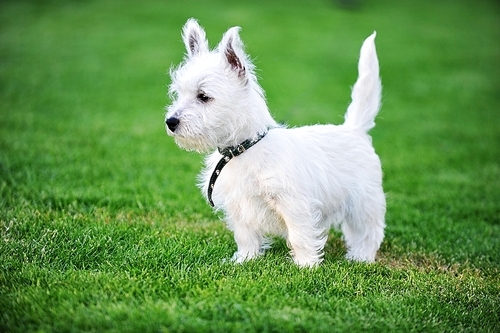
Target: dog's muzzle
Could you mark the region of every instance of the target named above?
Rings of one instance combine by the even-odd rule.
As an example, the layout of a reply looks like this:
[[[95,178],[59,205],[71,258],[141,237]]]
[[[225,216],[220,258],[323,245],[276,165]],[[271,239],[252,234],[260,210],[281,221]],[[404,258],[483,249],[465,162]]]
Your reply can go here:
[[[169,129],[171,132],[175,132],[180,122],[178,118],[172,117],[171,117],[166,120],[166,124]]]

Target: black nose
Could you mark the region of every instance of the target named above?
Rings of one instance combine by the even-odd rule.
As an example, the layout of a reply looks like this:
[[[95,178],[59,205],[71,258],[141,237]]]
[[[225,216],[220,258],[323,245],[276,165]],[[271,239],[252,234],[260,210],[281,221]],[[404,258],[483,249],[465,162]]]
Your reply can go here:
[[[166,120],[166,124],[170,130],[170,131],[174,132],[178,126],[179,122],[180,122],[178,118],[172,117],[171,117]]]

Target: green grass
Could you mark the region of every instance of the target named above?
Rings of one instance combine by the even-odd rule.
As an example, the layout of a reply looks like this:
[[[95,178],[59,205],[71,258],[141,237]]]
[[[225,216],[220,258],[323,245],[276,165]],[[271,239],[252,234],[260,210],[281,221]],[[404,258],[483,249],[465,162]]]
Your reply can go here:
[[[495,1],[362,1],[358,9],[343,9],[334,1],[146,1],[0,1],[0,332],[223,332],[313,332],[352,331],[500,332],[500,8]],[[341,121],[356,77],[356,63],[361,41],[375,29],[384,89],[384,105],[371,136],[383,163],[388,204],[386,237],[375,265],[347,263],[340,235],[332,231],[323,265],[316,269],[300,269],[292,265],[283,240],[261,258],[238,266],[223,261],[236,250],[232,235],[203,200],[195,185],[203,156],[179,150],[164,131],[163,119],[169,66],[182,60],[181,28],[187,17],[198,17],[214,47],[227,27],[240,24],[248,52],[254,58],[274,116],[292,126]]]

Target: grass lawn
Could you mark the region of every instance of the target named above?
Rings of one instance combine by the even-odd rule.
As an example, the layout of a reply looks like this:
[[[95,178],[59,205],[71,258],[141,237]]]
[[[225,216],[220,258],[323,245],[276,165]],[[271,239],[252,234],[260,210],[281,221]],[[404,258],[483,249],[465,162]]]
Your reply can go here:
[[[358,6],[346,8],[333,0],[291,1],[61,1],[0,1],[0,332],[361,332],[500,332],[500,6],[493,0],[420,1],[358,0]],[[372,136],[383,164],[388,205],[386,237],[375,264],[350,263],[344,259],[345,249],[338,233],[333,231],[327,244],[325,261],[318,269],[299,269],[292,264],[284,241],[279,241],[264,257],[238,266],[224,261],[236,250],[232,236],[194,187],[203,156],[180,150],[164,132],[164,113],[169,67],[181,61],[184,51],[179,32],[187,17],[197,17],[214,47],[229,26],[241,25],[243,40],[256,63],[273,115],[291,126],[319,123],[341,123],[357,73],[357,56],[363,39],[376,30],[385,101]]]

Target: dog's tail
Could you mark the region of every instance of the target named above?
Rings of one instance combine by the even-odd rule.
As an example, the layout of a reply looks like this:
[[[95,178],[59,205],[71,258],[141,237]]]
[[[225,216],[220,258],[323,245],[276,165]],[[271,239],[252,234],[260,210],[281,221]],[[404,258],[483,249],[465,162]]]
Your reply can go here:
[[[376,36],[375,32],[365,40],[361,48],[358,66],[358,78],[352,90],[351,96],[352,100],[346,112],[344,125],[367,132],[376,125],[374,120],[379,110],[381,102],[381,82],[379,76],[379,67],[374,40]]]

